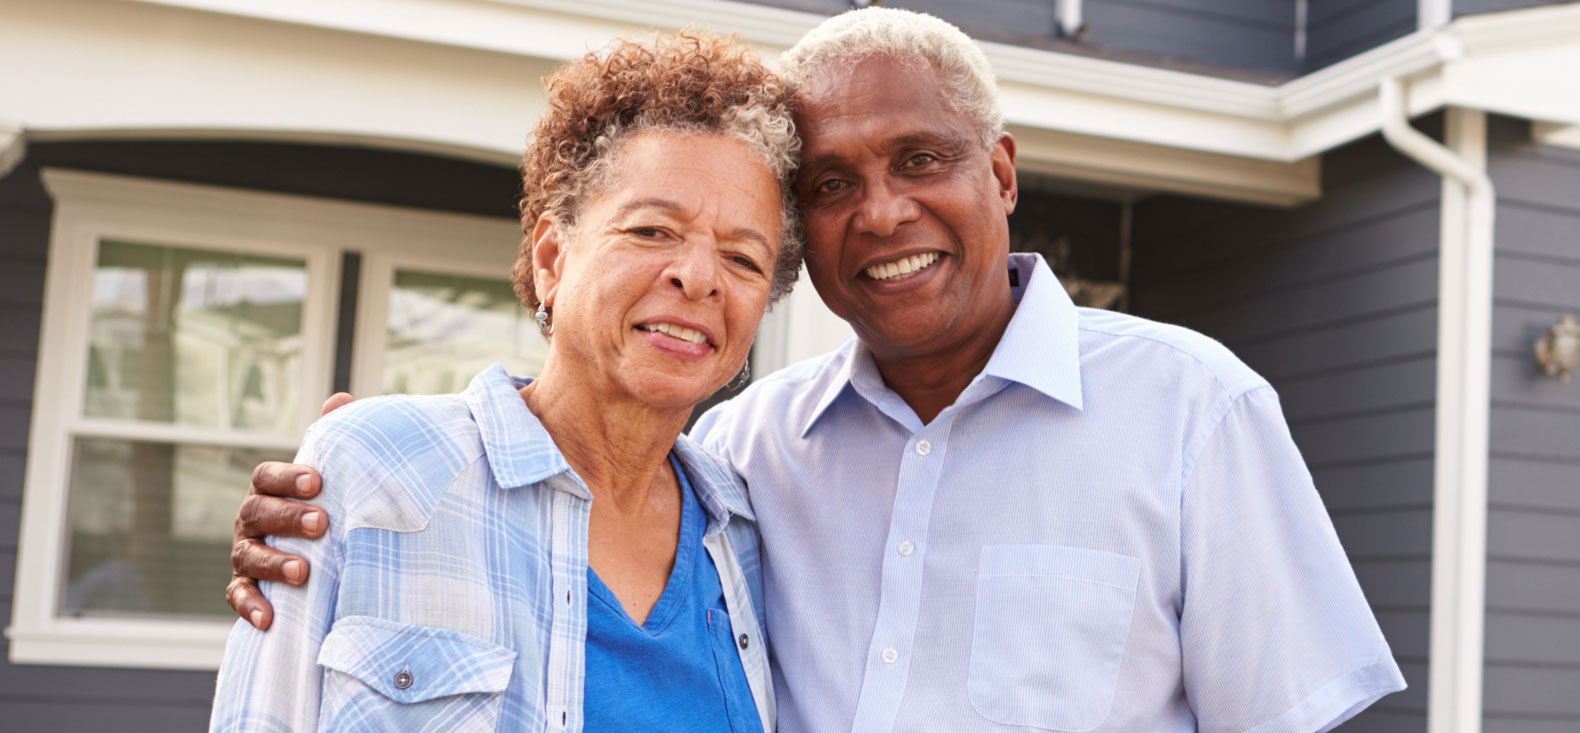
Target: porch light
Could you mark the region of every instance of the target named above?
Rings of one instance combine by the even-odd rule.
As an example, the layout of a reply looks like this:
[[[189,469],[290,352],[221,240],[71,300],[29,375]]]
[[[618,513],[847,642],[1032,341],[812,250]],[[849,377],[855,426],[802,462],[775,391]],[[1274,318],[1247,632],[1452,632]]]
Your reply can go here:
[[[1534,346],[1535,360],[1547,376],[1558,376],[1565,384],[1570,380],[1571,374],[1580,364],[1580,325],[1577,325],[1572,313],[1565,313],[1559,322],[1550,328]]]

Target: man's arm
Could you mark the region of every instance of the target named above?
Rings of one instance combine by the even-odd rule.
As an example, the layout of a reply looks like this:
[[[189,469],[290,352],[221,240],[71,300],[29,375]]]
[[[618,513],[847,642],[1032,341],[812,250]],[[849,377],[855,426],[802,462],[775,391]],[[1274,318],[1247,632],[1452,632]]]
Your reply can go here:
[[[1274,390],[1263,386],[1237,397],[1200,450],[1182,494],[1181,577],[1183,600],[1179,624],[1185,691],[1202,730],[1326,731],[1353,716],[1381,697],[1406,686],[1286,425]]]
[[[255,467],[249,491],[242,503],[235,521],[232,552],[233,576],[226,589],[227,603],[243,618],[260,631],[268,629],[273,622],[273,607],[258,589],[258,581],[275,581],[297,586],[307,582],[311,565],[304,557],[270,548],[263,539],[270,535],[316,539],[323,536],[328,527],[327,516],[320,508],[300,501],[316,497],[323,485],[318,472],[309,466],[278,462],[264,462]],[[337,393],[324,402],[321,417],[354,400],[348,393]]]

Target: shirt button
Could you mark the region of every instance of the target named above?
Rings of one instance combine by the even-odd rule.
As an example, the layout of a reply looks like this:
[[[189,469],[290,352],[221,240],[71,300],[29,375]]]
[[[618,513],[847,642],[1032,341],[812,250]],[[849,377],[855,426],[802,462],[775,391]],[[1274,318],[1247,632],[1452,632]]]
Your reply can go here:
[[[908,557],[912,555],[915,549],[914,545],[910,540],[900,542],[897,549],[901,557]]]
[[[749,638],[747,634],[741,634],[738,638],[738,642],[740,649],[744,650],[748,648],[749,644]]]
[[[898,657],[898,651],[891,647],[886,649],[882,653],[882,658],[885,663],[891,665],[897,661]]]
[[[916,453],[920,456],[927,456],[931,450],[931,443],[927,440],[924,439],[917,442],[915,449]]]
[[[401,671],[395,675],[393,682],[394,686],[398,689],[404,690],[410,688],[413,682],[413,676],[406,671]]]

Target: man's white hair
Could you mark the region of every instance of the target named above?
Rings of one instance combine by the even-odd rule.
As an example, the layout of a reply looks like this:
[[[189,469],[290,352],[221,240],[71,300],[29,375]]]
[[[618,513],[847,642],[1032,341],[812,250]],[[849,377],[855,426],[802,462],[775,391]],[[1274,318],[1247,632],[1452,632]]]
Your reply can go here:
[[[957,27],[932,15],[905,10],[875,6],[846,12],[825,21],[807,33],[778,60],[778,71],[794,89],[801,89],[830,70],[846,68],[869,58],[886,58],[913,68],[931,68],[943,87],[946,107],[971,121],[985,147],[991,148],[1003,134],[1004,125],[995,78],[988,60],[976,43]]]

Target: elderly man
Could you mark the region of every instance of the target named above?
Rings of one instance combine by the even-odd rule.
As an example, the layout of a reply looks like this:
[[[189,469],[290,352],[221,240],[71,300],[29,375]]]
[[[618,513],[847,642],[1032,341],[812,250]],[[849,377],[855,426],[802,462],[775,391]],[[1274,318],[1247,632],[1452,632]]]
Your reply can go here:
[[[807,269],[822,298],[859,336],[841,350],[771,375],[703,417],[693,434],[732,463],[748,483],[766,553],[764,570],[781,730],[793,731],[1317,731],[1330,729],[1404,684],[1282,419],[1274,390],[1218,343],[1189,331],[1120,314],[1075,308],[1040,257],[1009,254],[1007,215],[1016,207],[1015,142],[1004,131],[991,71],[979,49],[955,28],[927,15],[873,8],[834,17],[809,33],[780,63],[797,94],[803,157],[797,183],[808,241]],[[258,497],[237,524],[242,537],[297,526],[305,510]],[[237,555],[241,574],[284,580],[287,557],[245,541]],[[317,482],[304,466],[260,466],[258,491],[284,495]],[[267,609],[249,579],[238,578],[230,599],[244,615]]]

